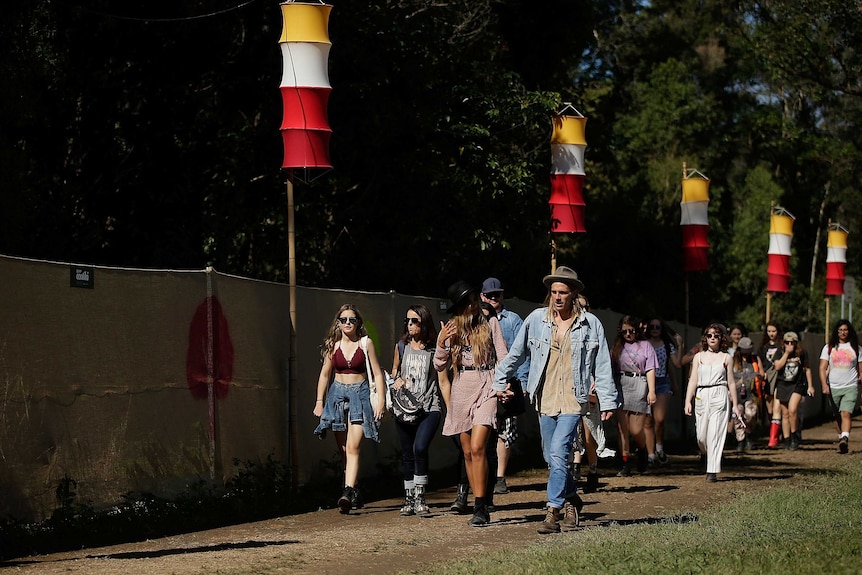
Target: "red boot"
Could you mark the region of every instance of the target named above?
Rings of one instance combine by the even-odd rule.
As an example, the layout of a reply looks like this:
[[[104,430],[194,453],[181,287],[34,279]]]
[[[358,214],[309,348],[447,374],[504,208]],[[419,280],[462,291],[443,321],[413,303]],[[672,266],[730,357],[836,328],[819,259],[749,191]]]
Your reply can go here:
[[[780,424],[772,420],[770,430],[770,435],[769,442],[767,446],[769,448],[774,448],[778,446],[780,433]]]

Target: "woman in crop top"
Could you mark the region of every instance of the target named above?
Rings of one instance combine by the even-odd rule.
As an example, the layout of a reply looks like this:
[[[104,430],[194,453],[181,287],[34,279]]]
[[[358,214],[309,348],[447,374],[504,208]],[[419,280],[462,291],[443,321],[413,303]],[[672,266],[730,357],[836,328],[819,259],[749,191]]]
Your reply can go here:
[[[363,436],[379,442],[377,423],[383,416],[385,408],[385,384],[372,340],[368,336],[359,312],[352,304],[344,304],[339,310],[321,347],[322,366],[317,387],[317,396],[313,412],[321,420],[314,432],[322,437],[327,429],[332,429],[339,448],[345,473],[345,486],[337,504],[341,513],[346,514],[353,508],[362,507],[356,486],[358,476],[360,446]],[[368,371],[377,386],[377,405],[371,405]]]
[[[696,433],[699,449],[706,458],[706,481],[715,482],[721,469],[721,457],[724,446],[730,413],[728,404],[732,403],[733,413],[737,412],[737,391],[733,371],[732,357],[727,353],[728,343],[723,326],[714,322],[704,330],[701,342],[701,351],[694,355],[684,405],[685,414],[689,416],[694,412],[696,416]]]

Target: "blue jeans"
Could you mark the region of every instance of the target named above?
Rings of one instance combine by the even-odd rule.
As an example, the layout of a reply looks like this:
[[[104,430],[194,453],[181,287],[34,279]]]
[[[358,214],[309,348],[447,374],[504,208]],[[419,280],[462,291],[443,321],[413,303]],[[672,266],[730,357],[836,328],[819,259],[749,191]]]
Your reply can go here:
[[[561,414],[556,416],[540,415],[540,427],[542,443],[543,456],[550,469],[547,490],[548,506],[553,508],[560,509],[564,506],[565,498],[576,495],[577,485],[569,470],[568,462],[581,414]]]
[[[395,421],[396,427],[401,444],[403,477],[404,481],[413,481],[415,477],[428,477],[428,449],[437,431],[441,415],[440,411],[432,411],[425,414],[425,415],[418,425],[410,425]]]

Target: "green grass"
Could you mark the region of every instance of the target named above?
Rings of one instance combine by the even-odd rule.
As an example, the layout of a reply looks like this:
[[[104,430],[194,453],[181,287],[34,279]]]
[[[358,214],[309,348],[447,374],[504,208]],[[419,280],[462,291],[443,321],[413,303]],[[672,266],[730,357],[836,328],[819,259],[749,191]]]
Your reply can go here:
[[[756,494],[731,495],[728,501],[697,515],[684,513],[657,523],[588,528],[573,534],[548,537],[540,543],[518,550],[432,565],[420,572],[424,575],[481,573],[485,575],[543,574],[635,574],[680,573],[719,575],[724,574],[776,573],[784,575],[797,573],[862,574],[862,466],[856,457],[844,459],[835,469],[808,475],[794,486],[777,486]]]

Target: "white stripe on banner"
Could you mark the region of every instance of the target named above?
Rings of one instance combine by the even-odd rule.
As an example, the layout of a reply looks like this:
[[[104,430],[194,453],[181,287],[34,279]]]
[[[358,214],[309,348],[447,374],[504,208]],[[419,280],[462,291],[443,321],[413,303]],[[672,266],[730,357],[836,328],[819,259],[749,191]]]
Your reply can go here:
[[[681,225],[708,225],[708,201],[703,201],[699,202],[680,202],[681,212]]]
[[[584,160],[586,145],[572,144],[551,144],[553,172],[554,174],[585,175]]]
[[[791,255],[791,244],[792,236],[772,233],[773,234],[769,234],[769,245],[768,254],[790,256]]]
[[[827,247],[827,255],[826,262],[837,262],[846,263],[846,247]]]

